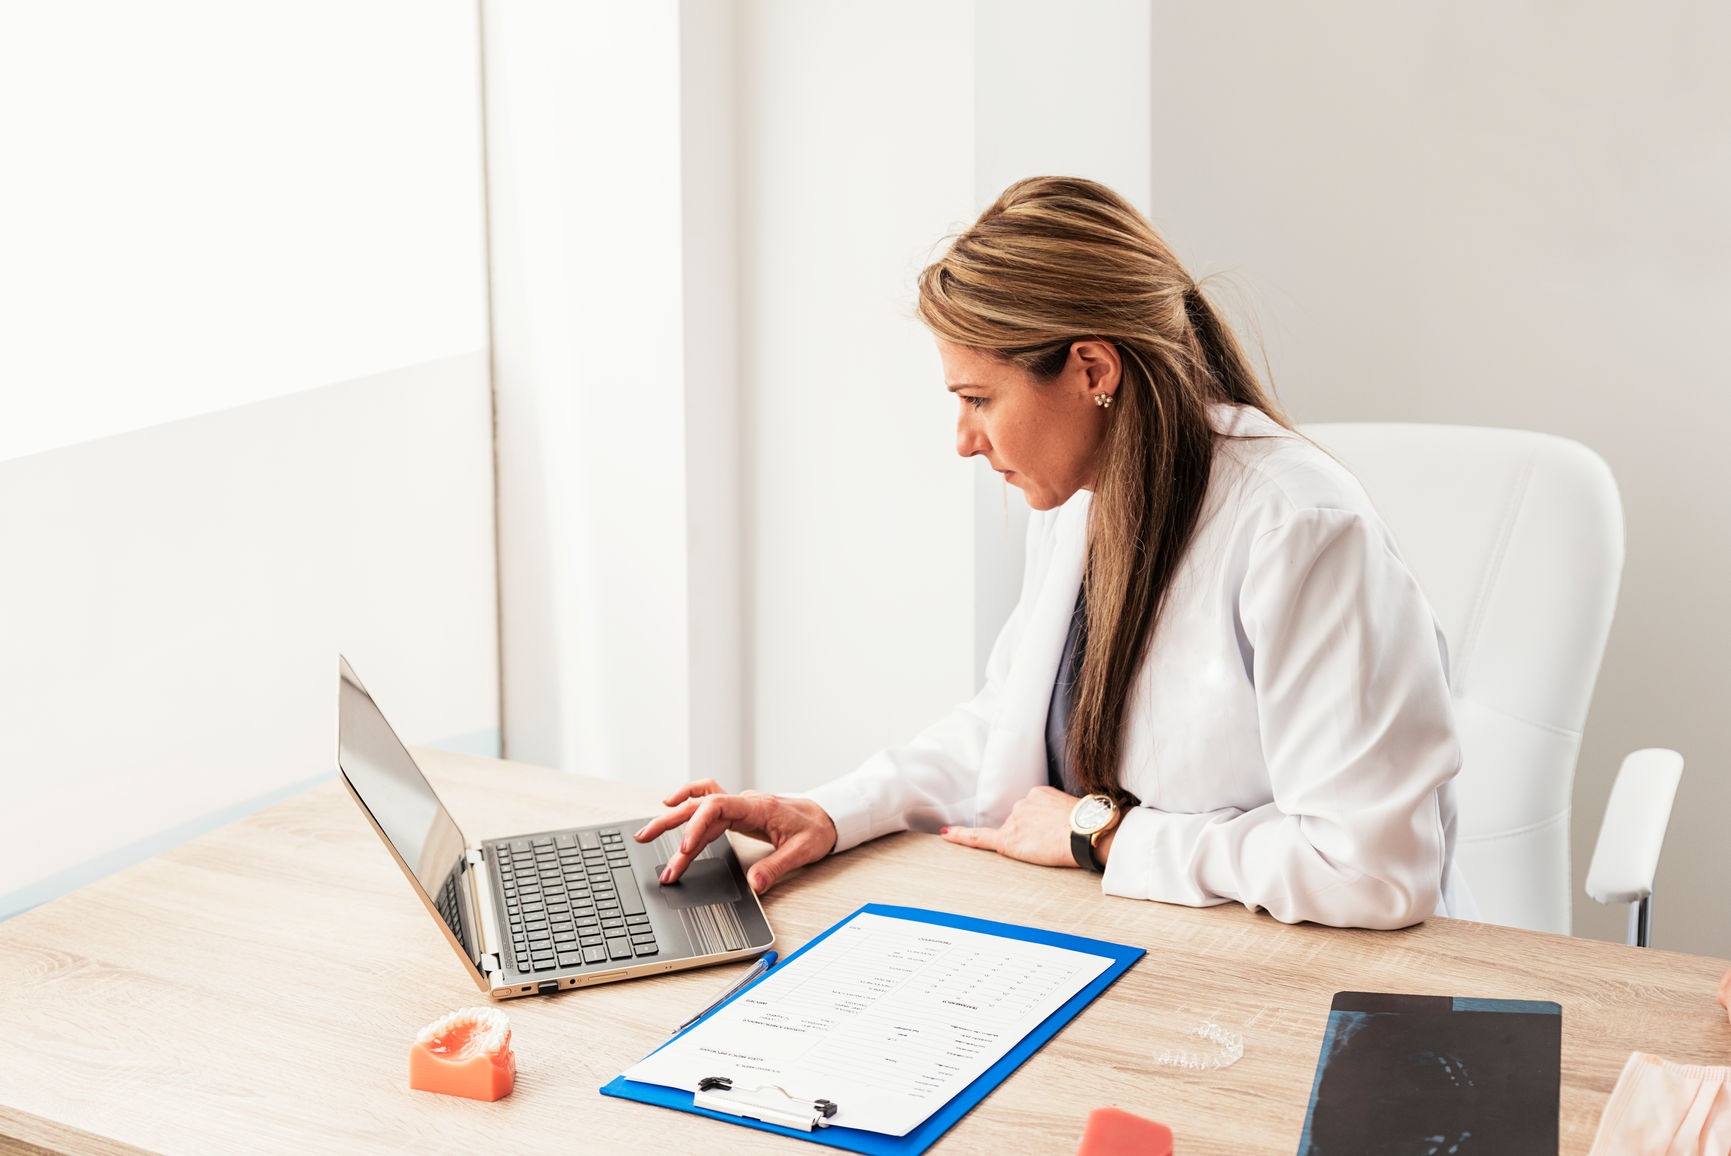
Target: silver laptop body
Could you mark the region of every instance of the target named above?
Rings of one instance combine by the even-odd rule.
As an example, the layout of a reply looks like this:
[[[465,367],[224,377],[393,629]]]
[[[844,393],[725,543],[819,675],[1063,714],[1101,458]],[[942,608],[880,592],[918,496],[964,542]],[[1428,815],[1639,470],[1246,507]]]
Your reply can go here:
[[[346,659],[339,656],[338,768],[344,783],[481,989],[497,999],[540,994],[755,956],[773,945],[774,935],[726,837],[713,841],[674,886],[658,883],[659,871],[678,846],[677,831],[646,845],[630,839],[645,819],[468,842]]]

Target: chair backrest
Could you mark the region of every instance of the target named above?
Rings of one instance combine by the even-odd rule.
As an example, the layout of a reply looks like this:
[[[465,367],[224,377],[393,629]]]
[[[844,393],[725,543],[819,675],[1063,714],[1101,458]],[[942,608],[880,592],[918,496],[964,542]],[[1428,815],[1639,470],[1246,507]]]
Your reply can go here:
[[[1587,448],[1564,438],[1524,431],[1429,424],[1311,424],[1301,430],[1355,473],[1395,536],[1401,552],[1435,609],[1449,645],[1450,674],[1463,748],[1463,766],[1456,789],[1459,810],[1457,861],[1487,922],[1568,934],[1571,930],[1570,801],[1581,734],[1614,610],[1624,554],[1622,506],[1607,463]]]

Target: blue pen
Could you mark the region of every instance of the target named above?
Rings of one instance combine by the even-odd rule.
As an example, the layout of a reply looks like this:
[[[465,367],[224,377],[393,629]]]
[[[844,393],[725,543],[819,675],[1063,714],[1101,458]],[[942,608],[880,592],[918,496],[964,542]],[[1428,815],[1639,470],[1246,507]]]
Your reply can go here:
[[[719,996],[693,1016],[673,1030],[669,1035],[676,1035],[688,1028],[731,998],[754,980],[769,970],[778,960],[777,952],[769,951],[755,961],[741,977],[722,992]]]

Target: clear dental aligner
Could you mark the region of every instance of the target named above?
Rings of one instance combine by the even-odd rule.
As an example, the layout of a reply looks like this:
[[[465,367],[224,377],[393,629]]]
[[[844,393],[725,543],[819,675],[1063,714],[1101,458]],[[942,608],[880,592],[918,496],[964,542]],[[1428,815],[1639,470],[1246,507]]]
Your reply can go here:
[[[1210,1070],[1224,1068],[1236,1062],[1243,1054],[1243,1040],[1241,1035],[1231,1032],[1211,1020],[1196,1025],[1190,1033],[1218,1046],[1214,1051],[1201,1050],[1165,1049],[1154,1052],[1153,1059],[1156,1064],[1192,1070]]]

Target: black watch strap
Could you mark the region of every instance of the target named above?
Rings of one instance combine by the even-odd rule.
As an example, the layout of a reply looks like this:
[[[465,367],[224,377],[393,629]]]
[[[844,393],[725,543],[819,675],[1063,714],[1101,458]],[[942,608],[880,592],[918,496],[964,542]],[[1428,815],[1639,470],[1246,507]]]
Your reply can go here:
[[[1078,866],[1096,873],[1103,873],[1103,867],[1096,858],[1092,837],[1072,830],[1071,835],[1071,846],[1072,854]]]

